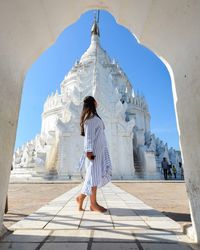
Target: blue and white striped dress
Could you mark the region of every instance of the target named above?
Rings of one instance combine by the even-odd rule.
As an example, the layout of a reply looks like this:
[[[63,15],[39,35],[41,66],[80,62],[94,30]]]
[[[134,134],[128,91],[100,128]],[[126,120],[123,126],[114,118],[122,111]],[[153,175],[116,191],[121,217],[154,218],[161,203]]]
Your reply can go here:
[[[111,181],[112,171],[112,167],[107,144],[106,137],[104,131],[105,127],[103,121],[96,115],[91,118],[85,121],[84,128],[85,133],[84,142],[84,152],[80,159],[79,164],[79,170],[81,170],[85,162],[86,173],[85,180],[81,192],[86,195],[91,195],[91,188],[94,186],[101,187]],[[89,160],[86,156],[86,152],[92,152],[96,156],[94,160]]]

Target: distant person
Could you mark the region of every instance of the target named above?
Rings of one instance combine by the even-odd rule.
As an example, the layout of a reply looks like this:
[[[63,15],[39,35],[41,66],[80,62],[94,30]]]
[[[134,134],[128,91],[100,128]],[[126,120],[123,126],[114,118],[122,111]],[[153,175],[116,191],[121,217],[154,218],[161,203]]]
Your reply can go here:
[[[175,180],[176,178],[177,171],[176,168],[174,164],[172,164],[172,170]]]
[[[165,181],[166,180],[168,179],[168,168],[169,170],[167,159],[164,157],[162,162],[161,163],[163,171]]]
[[[184,170],[182,166],[181,169],[181,179],[184,180]]]
[[[181,176],[182,181],[184,178],[184,171],[182,165],[181,161],[180,163],[179,161],[179,165]]]
[[[169,179],[172,179],[172,163],[171,161],[169,165],[168,163],[168,173]]]

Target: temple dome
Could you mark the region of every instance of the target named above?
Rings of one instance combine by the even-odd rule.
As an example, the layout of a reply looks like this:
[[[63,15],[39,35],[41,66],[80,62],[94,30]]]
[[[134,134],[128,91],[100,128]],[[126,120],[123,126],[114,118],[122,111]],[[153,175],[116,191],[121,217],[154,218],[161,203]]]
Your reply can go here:
[[[91,42],[89,47],[86,51],[82,56],[80,60],[80,63],[86,63],[88,62],[97,60],[103,64],[105,63],[108,64],[112,63],[111,59],[110,58],[107,54],[105,50],[101,47],[98,35],[92,34],[91,38]]]

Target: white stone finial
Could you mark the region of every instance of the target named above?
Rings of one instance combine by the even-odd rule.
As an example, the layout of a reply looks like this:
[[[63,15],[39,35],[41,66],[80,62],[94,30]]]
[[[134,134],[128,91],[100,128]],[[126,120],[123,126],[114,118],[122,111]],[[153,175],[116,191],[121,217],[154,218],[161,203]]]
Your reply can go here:
[[[99,26],[98,28],[99,16],[99,10],[97,10],[97,13],[96,12],[94,16],[94,20],[91,30],[91,35],[93,36],[94,35],[98,35],[96,36],[100,37]],[[96,15],[96,14],[97,14],[97,18]]]

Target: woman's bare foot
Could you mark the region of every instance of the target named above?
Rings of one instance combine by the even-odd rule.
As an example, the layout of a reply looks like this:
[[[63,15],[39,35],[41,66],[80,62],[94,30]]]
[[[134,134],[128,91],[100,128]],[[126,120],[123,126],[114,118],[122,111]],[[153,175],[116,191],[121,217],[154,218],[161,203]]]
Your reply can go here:
[[[86,211],[82,208],[83,202],[86,196],[84,194],[80,194],[80,195],[76,197],[76,200],[78,204],[78,210],[81,211]]]
[[[90,205],[90,210],[92,211],[105,212],[107,211],[107,209],[103,207],[98,204],[94,205]]]

